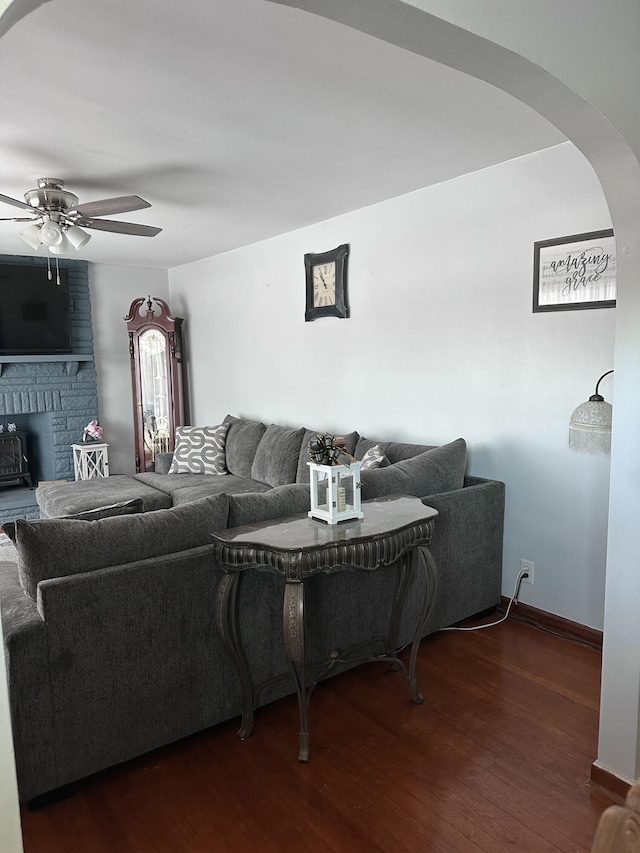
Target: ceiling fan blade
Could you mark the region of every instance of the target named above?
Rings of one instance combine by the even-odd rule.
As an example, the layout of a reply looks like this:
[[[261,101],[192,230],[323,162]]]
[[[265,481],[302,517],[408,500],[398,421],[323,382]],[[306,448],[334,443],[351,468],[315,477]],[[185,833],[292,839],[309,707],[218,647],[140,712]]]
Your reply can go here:
[[[36,218],[32,217],[8,217],[6,218],[0,218],[0,221],[28,222],[33,222],[37,221],[37,216]]]
[[[151,207],[150,203],[136,195],[130,195],[99,200],[76,206],[74,210],[83,215],[91,217],[96,216],[110,215],[128,212]]]
[[[132,223],[122,222],[81,217],[76,220],[76,224],[82,227],[99,230],[124,234],[139,236],[154,236],[161,232],[161,228]]]
[[[26,210],[33,210],[33,207],[25,202],[17,200],[5,195],[0,194],[0,201],[13,206],[19,207]]]

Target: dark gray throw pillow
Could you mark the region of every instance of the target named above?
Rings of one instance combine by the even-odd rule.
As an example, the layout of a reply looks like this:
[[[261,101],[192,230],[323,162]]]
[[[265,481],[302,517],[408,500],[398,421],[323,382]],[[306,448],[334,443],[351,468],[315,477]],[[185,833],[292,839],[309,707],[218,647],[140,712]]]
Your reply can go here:
[[[240,477],[251,478],[251,470],[257,448],[266,430],[266,425],[262,423],[239,418],[227,414],[223,422],[229,424],[225,447],[227,472]]]
[[[466,464],[466,442],[460,438],[455,441],[385,467],[369,470],[362,470],[360,474],[362,500],[366,500],[396,494],[401,494],[422,497],[463,487]]]
[[[144,504],[143,499],[139,498],[130,501],[113,504],[72,514],[61,516],[61,518],[89,521],[94,521],[109,517],[139,513],[143,512]],[[15,544],[16,530],[16,522],[6,522],[2,528],[3,532],[7,534]]]
[[[271,424],[267,428],[258,446],[251,469],[251,478],[275,487],[281,485],[295,482],[303,436],[305,432],[304,428],[293,429]]]
[[[310,489],[308,485],[302,484],[287,484],[262,493],[244,493],[230,496],[228,527],[237,527],[300,514],[306,512],[310,509]]]
[[[36,600],[38,582],[46,579],[68,576],[160,556],[211,544],[211,533],[227,527],[229,500],[227,494],[218,494],[183,506],[124,516],[109,517],[94,521],[66,518],[27,520],[18,519],[14,524],[13,537],[18,553],[18,570],[20,581],[26,594]]]

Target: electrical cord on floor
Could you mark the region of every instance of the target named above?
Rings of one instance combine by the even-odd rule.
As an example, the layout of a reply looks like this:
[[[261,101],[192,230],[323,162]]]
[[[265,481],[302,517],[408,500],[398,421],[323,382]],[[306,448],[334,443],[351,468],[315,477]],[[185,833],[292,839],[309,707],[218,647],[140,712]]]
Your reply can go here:
[[[521,583],[523,579],[528,573],[527,569],[522,569],[517,576],[513,594],[510,600],[505,613],[503,617],[497,621],[480,625],[467,627],[448,627],[440,629],[440,631],[474,631],[486,628],[494,627],[502,623],[508,618],[511,608],[514,603],[518,604],[518,596]]]

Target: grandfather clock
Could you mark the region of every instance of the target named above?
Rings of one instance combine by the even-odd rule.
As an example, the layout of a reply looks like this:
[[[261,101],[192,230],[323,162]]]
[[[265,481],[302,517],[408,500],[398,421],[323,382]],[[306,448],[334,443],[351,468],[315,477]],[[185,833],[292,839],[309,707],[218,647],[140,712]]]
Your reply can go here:
[[[134,415],[134,434],[137,473],[154,470],[156,454],[174,450],[176,427],[185,424],[186,411],[181,329],[183,320],[172,316],[166,302],[159,297],[136,298],[131,305],[128,316],[124,318],[128,328]]]

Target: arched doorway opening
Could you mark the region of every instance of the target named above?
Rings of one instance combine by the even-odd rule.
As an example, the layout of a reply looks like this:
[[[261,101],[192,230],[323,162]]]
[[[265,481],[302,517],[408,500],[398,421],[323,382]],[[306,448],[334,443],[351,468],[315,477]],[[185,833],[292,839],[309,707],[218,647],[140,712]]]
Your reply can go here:
[[[607,571],[599,751],[592,775],[600,781],[632,781],[640,777],[640,622],[637,618],[640,593],[636,569],[636,520],[640,512],[640,492],[634,472],[640,471],[640,452],[636,436],[640,419],[640,352],[636,331],[640,318],[640,191],[640,126],[626,118],[636,114],[629,93],[636,88],[619,75],[634,76],[638,71],[633,44],[640,21],[633,3],[620,0],[614,17],[606,10],[586,15],[577,0],[557,20],[551,4],[518,10],[517,18],[503,3],[484,0],[469,10],[468,4],[433,0],[409,3],[398,0],[357,0],[328,7],[324,0],[269,0],[317,14],[462,71],[497,86],[527,104],[557,126],[585,155],[597,174],[609,205],[616,236],[618,267],[618,288],[615,355],[616,387],[611,466]],[[604,58],[610,50],[623,58],[608,79],[600,62],[584,48],[587,43],[599,43]]]

